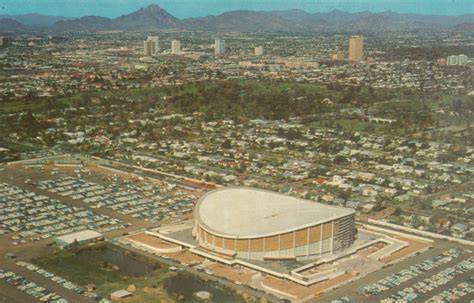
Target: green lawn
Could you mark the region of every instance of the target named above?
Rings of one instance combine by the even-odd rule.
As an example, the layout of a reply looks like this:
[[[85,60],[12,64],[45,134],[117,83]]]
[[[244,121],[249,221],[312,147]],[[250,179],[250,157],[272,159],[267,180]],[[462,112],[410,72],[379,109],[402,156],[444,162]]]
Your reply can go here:
[[[122,281],[123,277],[119,271],[107,271],[103,269],[95,264],[87,263],[79,260],[73,252],[65,251],[43,258],[34,261],[35,264],[64,278],[73,281],[78,284],[85,285],[92,283],[99,287],[100,286],[109,283],[116,283]]]
[[[112,292],[121,289],[126,289],[130,284],[134,284],[137,288],[141,289],[144,287],[160,287],[163,280],[172,274],[165,268],[156,270],[151,272],[146,276],[129,276],[117,269],[113,269],[109,267],[105,268],[99,263],[86,262],[77,257],[76,253],[69,251],[62,251],[39,259],[33,260],[33,263],[42,268],[83,287],[93,283],[96,287],[96,292],[104,296],[108,296]],[[144,297],[148,297],[153,296],[139,291]],[[163,291],[163,296],[159,297],[167,297]]]

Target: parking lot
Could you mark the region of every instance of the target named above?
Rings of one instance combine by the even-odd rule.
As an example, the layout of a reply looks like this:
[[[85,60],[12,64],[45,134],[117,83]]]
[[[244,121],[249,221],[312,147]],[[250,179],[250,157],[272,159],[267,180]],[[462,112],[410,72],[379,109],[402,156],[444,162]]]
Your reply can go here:
[[[430,292],[438,290],[442,286],[446,285],[448,283],[452,280],[474,269],[474,257],[462,261],[451,267],[447,268],[432,276],[416,283],[413,286],[407,287],[386,299],[385,301],[390,302],[398,302],[402,300],[409,302],[416,300],[423,300],[422,297]]]
[[[438,303],[451,302],[457,300],[466,299],[473,295],[474,291],[474,275],[471,276],[465,281],[434,296],[427,300],[428,303]]]
[[[92,210],[79,207],[71,207],[62,203],[58,200],[29,191],[20,188],[7,183],[0,183],[0,232],[4,234],[11,233],[17,233],[12,237],[13,245],[22,244],[33,241],[37,241],[84,229],[107,230],[118,228],[121,221],[104,215],[95,214]]]
[[[321,302],[348,302],[390,302],[423,302],[469,279],[474,273],[471,263],[474,257],[473,252],[468,248],[445,241],[435,241],[434,248],[426,252],[375,272],[334,291],[322,298]]]
[[[128,215],[135,218],[153,222],[159,221],[165,218],[180,216],[192,212],[197,196],[180,189],[177,185],[162,181],[159,185],[155,184],[149,184],[143,185],[129,182],[125,183],[117,177],[109,177],[104,180],[107,184],[103,185],[80,178],[68,176],[39,182],[37,187],[76,200],[81,200],[95,209],[105,207],[124,215]]]
[[[19,166],[5,166],[0,173],[0,223],[0,268],[20,276],[26,281],[35,283],[45,288],[43,297],[52,291],[70,302],[91,302],[96,301],[79,293],[86,290],[39,269],[30,270],[27,266],[21,266],[5,259],[6,253],[14,253],[19,260],[28,260],[48,254],[55,248],[50,246],[54,237],[78,230],[87,229],[97,230],[110,239],[135,230],[155,226],[158,221],[174,220],[191,212],[196,198],[200,193],[182,187],[167,180],[147,180],[146,182],[114,174],[109,171],[96,171],[88,174],[86,169],[81,170],[65,167],[58,168],[53,165],[39,165],[26,168]],[[7,302],[28,302],[39,301],[32,296],[4,281],[0,285],[0,300]]]
[[[41,301],[41,302],[62,303],[68,302],[65,299],[53,292],[46,289],[46,288],[39,285],[34,282],[32,282],[20,275],[14,272],[5,270],[0,268],[0,279],[5,283]]]

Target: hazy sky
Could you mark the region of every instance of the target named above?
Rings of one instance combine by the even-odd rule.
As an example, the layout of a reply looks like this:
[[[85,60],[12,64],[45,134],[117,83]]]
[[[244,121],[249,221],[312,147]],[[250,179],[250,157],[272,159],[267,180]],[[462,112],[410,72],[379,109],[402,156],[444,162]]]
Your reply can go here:
[[[132,12],[151,3],[156,3],[178,18],[194,17],[220,13],[232,10],[267,10],[299,8],[311,12],[325,12],[335,9],[352,12],[364,11],[366,10],[376,12],[390,10],[398,12],[446,15],[458,15],[474,13],[474,0],[0,0],[0,14],[15,14],[36,13],[77,17],[87,15],[96,15],[108,17],[115,17]]]

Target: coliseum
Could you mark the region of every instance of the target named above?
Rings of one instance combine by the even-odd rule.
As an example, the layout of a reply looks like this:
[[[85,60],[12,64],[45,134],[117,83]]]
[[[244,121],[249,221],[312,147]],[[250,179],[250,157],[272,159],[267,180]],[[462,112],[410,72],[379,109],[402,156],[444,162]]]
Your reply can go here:
[[[352,209],[332,206],[292,197],[278,193],[254,188],[240,187],[229,187],[214,190],[202,196],[199,200],[194,210],[195,221],[193,230],[193,234],[201,248],[229,256],[255,260],[285,260],[308,259],[340,253],[353,244],[356,232],[354,217],[356,212]]]

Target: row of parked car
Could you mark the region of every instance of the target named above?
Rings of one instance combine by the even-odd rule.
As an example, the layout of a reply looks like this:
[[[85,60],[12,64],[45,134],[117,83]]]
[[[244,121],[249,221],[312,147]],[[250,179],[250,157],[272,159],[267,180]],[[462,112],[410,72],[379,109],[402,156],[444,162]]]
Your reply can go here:
[[[12,237],[14,245],[41,240],[85,229],[91,229],[95,230],[108,229],[115,226],[119,227],[122,222],[120,220],[104,215],[96,214],[92,210],[79,207],[72,207],[60,202],[59,200],[37,194],[31,191],[25,190],[7,183],[0,183],[0,233],[18,233]]]
[[[99,295],[91,291],[89,291],[61,277],[57,276],[52,273],[45,270],[37,266],[27,262],[19,261],[15,263],[19,266],[24,267],[31,271],[35,272],[61,285],[65,288],[76,292],[81,295],[98,300],[101,299]]]
[[[464,251],[459,248],[452,248],[438,255],[432,257],[426,260],[411,266],[396,273],[390,275],[376,282],[359,289],[358,292],[363,295],[368,296],[374,296],[378,295],[384,291],[391,289],[398,286],[402,283],[412,279],[423,273],[447,263],[460,256]]]
[[[427,300],[427,303],[447,303],[452,302],[457,300],[461,302],[461,299],[466,299],[474,296],[474,276],[471,276],[469,280],[461,283],[452,288],[451,288],[440,293]]]
[[[198,197],[188,192],[175,184],[163,181],[159,185],[152,184],[145,185],[128,182],[119,181],[120,179],[111,177],[106,180],[107,184],[104,185],[69,176],[52,180],[42,181],[38,183],[39,188],[88,203],[93,208],[98,208],[105,207],[125,215],[129,215],[136,218],[148,221],[158,221],[164,218],[176,216],[191,212]]]
[[[36,284],[36,283],[30,281],[20,275],[13,272],[0,269],[0,278],[8,284],[15,287],[20,290],[42,302],[55,303],[67,303],[68,301],[60,296],[53,292],[49,291],[45,288]]]
[[[436,289],[446,284],[456,278],[456,276],[463,274],[470,270],[474,269],[474,257],[464,260],[460,262],[454,266],[446,268],[438,273],[417,283],[398,292],[387,299],[381,301],[384,303],[407,302],[411,302],[418,298],[421,295],[427,293]]]

